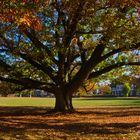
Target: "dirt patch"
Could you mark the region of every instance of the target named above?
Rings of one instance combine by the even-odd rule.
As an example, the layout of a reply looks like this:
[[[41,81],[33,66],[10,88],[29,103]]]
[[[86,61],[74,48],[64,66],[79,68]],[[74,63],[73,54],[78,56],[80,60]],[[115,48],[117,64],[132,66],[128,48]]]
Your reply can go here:
[[[77,111],[73,113],[60,113],[50,114],[49,109],[45,108],[23,107],[0,107],[0,140],[57,140],[62,139],[67,140],[71,139],[78,140],[110,140],[140,140],[140,108],[132,107],[105,107],[85,109],[77,109]]]

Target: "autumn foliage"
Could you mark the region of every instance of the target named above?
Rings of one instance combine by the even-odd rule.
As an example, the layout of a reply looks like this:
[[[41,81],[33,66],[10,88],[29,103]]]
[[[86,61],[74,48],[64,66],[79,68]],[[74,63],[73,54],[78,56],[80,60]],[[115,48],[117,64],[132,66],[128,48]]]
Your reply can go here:
[[[36,14],[36,10],[39,10],[40,6],[44,6],[44,7],[48,5],[48,1],[47,0],[41,1],[43,0],[5,0],[0,2],[1,7],[0,8],[0,18],[1,22],[9,22],[13,24],[16,24],[21,27],[22,26],[24,26],[38,30],[41,30],[41,22],[37,16]]]

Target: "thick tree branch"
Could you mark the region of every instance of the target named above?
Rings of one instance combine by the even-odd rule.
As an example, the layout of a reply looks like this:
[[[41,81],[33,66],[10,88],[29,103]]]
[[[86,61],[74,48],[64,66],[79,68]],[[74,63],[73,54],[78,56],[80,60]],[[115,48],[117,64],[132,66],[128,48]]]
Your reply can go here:
[[[124,66],[128,66],[135,65],[140,66],[140,62],[133,62],[125,63],[127,62],[123,62],[119,63],[113,64],[104,68],[98,71],[94,72],[93,72],[89,75],[88,79],[95,78],[101,75],[111,71],[112,70],[116,68],[118,68]]]
[[[26,35],[32,42],[36,47],[41,49],[42,48],[46,51],[49,57],[53,62],[57,64],[58,63],[56,59],[54,57],[52,53],[49,49],[48,47],[41,43],[35,35],[31,32],[30,32],[26,29],[24,29],[24,32]]]
[[[3,69],[8,70],[12,67],[11,66],[7,64],[7,63],[2,60],[0,60],[0,67],[5,68]]]
[[[45,73],[56,83],[57,83],[56,77],[52,74],[54,74],[54,70],[50,67],[48,65],[48,67],[39,63],[34,60],[33,59],[33,58],[26,54],[20,53],[19,54],[21,57],[22,58],[32,65],[33,66],[37,68],[39,70],[41,70]]]
[[[3,81],[16,84],[28,87],[33,86],[37,86],[42,85],[47,83],[43,82],[42,82],[28,78],[20,78],[19,80],[17,79],[11,78],[7,78],[0,76],[0,81]]]
[[[57,83],[57,81],[54,75],[53,76],[53,72],[54,70],[50,67],[48,65],[48,67],[45,65],[43,65],[37,62],[30,56],[26,54],[22,53],[19,51],[17,52],[16,52],[19,56],[25,60],[30,64],[39,70],[41,70],[45,73],[56,83]],[[12,52],[13,47],[12,49],[11,46],[9,44],[9,40],[8,40],[4,37],[1,35],[0,36],[6,43],[7,41],[7,47],[5,44],[5,46],[8,50],[10,54],[10,49]],[[3,64],[4,67],[4,64],[1,62],[0,64]],[[6,64],[5,63],[5,68],[6,68]]]
[[[47,66],[49,67],[46,66],[47,64],[44,65],[37,62],[30,56],[26,54],[22,53],[19,51],[15,52],[22,58],[28,62],[30,64],[39,70],[41,70],[46,74],[56,83],[57,83],[57,80],[55,76],[53,75],[54,71],[51,67]],[[9,51],[9,54],[11,50],[12,51],[13,47],[12,49],[8,42],[10,41],[8,40],[4,37],[2,35],[0,36],[6,43],[7,41],[7,47],[5,44],[5,46],[8,50],[6,51]],[[0,63],[1,65],[2,63],[5,68],[7,67],[5,63],[5,67],[4,65],[2,62]]]
[[[110,56],[114,56],[112,55],[119,53],[123,51],[128,51],[128,48],[124,47],[116,49],[115,49],[108,53],[103,56],[102,55],[102,60],[104,60],[110,57]],[[140,48],[140,43],[138,43],[134,45],[129,48],[129,51]]]
[[[33,79],[27,78],[13,79],[15,78],[8,78],[0,76],[0,81],[7,82],[15,84],[20,85],[27,89],[31,89],[36,88],[36,89],[41,88],[39,89],[43,88],[41,89],[47,88],[47,86],[53,87],[53,89],[55,85],[51,84],[52,85],[45,83],[47,82],[41,82]]]
[[[22,86],[22,87],[14,89],[16,90],[14,91],[19,91],[33,89],[38,89],[47,91],[51,93],[54,93],[55,95],[56,91],[55,85],[51,84],[48,83],[48,84],[44,82],[37,81],[32,79],[26,78],[22,78],[19,80],[11,78],[7,78],[0,76],[0,81],[7,82]]]
[[[75,92],[80,85],[81,85],[84,80],[88,78],[89,75],[91,70],[98,64],[98,60],[99,62],[101,58],[101,56],[104,50],[104,46],[101,44],[99,44],[95,49],[92,54],[89,60],[86,60],[88,61],[84,64],[83,64],[81,68],[78,72],[74,77],[70,83],[69,82],[68,87],[71,87],[71,90],[74,90],[70,92]]]
[[[12,83],[23,86],[28,85],[26,84],[22,81],[10,78],[7,78],[0,76],[0,81],[2,81]]]

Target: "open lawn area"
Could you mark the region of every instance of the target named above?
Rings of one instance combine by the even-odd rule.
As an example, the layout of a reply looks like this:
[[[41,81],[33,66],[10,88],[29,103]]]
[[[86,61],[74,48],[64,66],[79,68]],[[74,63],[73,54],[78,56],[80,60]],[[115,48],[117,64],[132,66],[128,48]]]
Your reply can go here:
[[[53,106],[54,102],[53,98],[49,99],[43,98],[0,98],[0,140],[140,140],[140,102],[139,98],[92,98],[88,99],[84,98],[74,99],[74,105],[76,109],[77,107],[76,112],[67,114],[63,113],[50,113],[49,110]]]
[[[73,103],[75,108],[91,108],[97,106],[139,106],[140,108],[140,97],[112,97],[94,97],[84,98],[80,97],[82,98],[73,98]],[[1,97],[0,100],[0,106],[27,106],[48,107],[54,107],[55,98],[32,98],[26,97],[28,98],[20,97],[15,98],[11,97]]]

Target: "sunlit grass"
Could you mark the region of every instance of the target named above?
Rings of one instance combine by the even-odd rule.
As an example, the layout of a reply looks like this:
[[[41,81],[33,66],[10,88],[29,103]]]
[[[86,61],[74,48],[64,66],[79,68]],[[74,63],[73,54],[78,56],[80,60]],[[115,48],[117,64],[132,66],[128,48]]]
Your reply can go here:
[[[140,98],[74,98],[73,101],[74,107],[79,108],[85,108],[89,107],[89,108],[97,106],[140,106]],[[55,101],[55,99],[53,98],[26,98],[22,97],[22,98],[5,97],[1,97],[0,100],[0,106],[36,106],[41,107],[39,106],[50,107],[54,107]]]
[[[19,98],[7,97],[9,98],[5,97],[4,98],[0,98],[0,106],[40,106],[53,107],[54,105],[54,99],[52,98],[23,98],[25,97],[20,98],[19,96]]]

